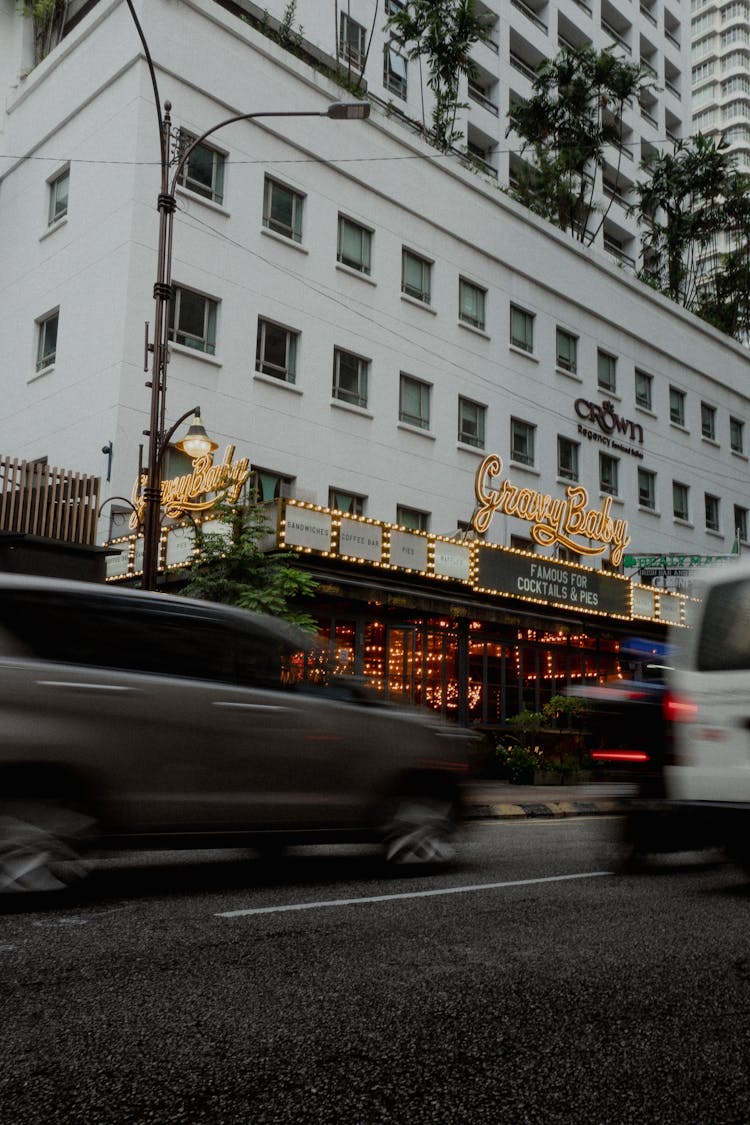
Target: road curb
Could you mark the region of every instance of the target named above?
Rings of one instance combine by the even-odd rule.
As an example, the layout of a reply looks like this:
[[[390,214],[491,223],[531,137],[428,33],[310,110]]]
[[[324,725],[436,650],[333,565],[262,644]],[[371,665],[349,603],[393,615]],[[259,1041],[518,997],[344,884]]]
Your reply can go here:
[[[465,811],[467,819],[503,819],[538,818],[557,818],[616,814],[622,811],[622,801],[610,798],[590,801],[585,800],[511,803],[507,802],[488,804],[469,805]]]

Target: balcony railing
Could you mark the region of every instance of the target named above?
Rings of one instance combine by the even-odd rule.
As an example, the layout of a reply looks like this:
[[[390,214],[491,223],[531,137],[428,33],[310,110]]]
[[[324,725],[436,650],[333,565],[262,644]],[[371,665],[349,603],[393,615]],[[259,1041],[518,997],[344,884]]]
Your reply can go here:
[[[527,77],[533,82],[537,76],[537,71],[512,51],[510,53],[509,59],[511,66],[519,71]]]
[[[640,115],[654,127],[658,127],[658,122],[656,118],[647,110],[641,106],[640,109]]]
[[[681,100],[681,96],[680,92],[677,88],[673,83],[666,79],[665,80],[665,87],[679,100]]]
[[[100,478],[86,476],[71,471],[48,467],[47,462],[28,462],[4,456],[0,461],[0,531],[32,535],[68,543],[90,546],[96,545],[97,518],[99,503]]]
[[[626,265],[633,269],[636,269],[636,260],[632,257],[628,255],[617,245],[605,237],[604,240],[604,249],[621,263]]]
[[[618,186],[608,180],[604,179],[603,182],[603,189],[606,195],[610,197],[622,207],[625,209],[629,208],[628,202]]]
[[[548,34],[548,27],[536,14],[531,7],[522,0],[511,0],[511,4],[520,11],[546,34]]]
[[[640,10],[643,15],[655,28],[659,25],[656,18],[646,6],[641,5]]]
[[[632,54],[632,50],[630,46],[615,28],[602,17],[601,23],[602,29],[629,54]]]
[[[468,92],[470,99],[476,102],[482,106],[495,116],[499,116],[499,108],[486,94],[486,93],[470,81],[468,85]]]

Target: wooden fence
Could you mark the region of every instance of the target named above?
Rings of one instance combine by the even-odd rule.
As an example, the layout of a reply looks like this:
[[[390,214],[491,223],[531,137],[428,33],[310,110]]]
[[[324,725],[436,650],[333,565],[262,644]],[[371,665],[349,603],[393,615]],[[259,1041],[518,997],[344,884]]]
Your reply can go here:
[[[0,531],[29,534],[64,542],[90,546],[95,545],[99,502],[100,479],[52,467],[41,461],[28,462],[8,457],[0,457]]]

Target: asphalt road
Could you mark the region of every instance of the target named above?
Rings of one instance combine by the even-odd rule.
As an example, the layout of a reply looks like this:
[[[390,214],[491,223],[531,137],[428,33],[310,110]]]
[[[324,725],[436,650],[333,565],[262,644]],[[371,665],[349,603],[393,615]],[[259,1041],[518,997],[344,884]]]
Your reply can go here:
[[[239,854],[139,855],[105,862],[84,899],[70,906],[34,911],[5,907],[0,919],[1,1026],[0,1117],[3,1125],[128,1125],[178,1123],[373,1125],[377,1123],[664,1123],[709,1125],[750,1120],[750,883],[730,866],[670,861],[648,875],[614,875],[608,836],[618,821],[600,818],[475,823],[459,863],[441,875],[390,878],[365,854],[303,851],[273,868]]]

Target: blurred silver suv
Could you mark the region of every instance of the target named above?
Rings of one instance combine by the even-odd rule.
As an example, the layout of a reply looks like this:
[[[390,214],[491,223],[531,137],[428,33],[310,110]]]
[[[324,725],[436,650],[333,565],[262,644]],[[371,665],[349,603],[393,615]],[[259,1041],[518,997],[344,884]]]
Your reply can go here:
[[[378,841],[391,863],[435,862],[449,858],[460,808],[461,782],[467,768],[468,731],[445,725],[423,712],[397,709],[336,678],[330,687],[307,684],[303,671],[310,638],[275,619],[216,604],[113,587],[0,574],[0,892],[60,890],[86,873],[85,852],[92,846],[154,847],[244,845],[270,850],[296,842]]]

